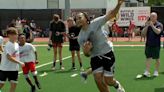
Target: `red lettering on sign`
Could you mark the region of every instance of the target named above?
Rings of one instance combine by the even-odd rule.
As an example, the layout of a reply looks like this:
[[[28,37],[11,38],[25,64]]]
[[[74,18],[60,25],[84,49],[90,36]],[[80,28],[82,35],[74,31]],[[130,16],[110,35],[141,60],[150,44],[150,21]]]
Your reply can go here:
[[[147,16],[138,16],[138,21],[143,21],[147,20]]]

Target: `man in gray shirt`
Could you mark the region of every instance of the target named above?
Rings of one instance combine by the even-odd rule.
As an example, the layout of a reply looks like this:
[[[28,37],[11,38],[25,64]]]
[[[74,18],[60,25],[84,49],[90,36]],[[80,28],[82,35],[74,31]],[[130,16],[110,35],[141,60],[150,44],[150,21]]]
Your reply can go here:
[[[82,27],[80,32],[79,35],[78,41],[83,50],[85,56],[91,56],[91,65],[93,74],[97,85],[100,92],[109,92],[107,85],[115,87],[117,90],[117,92],[125,92],[124,88],[123,88],[119,82],[114,79],[114,68],[115,58],[114,54],[112,50],[112,45],[111,47],[110,43],[107,38],[108,38],[108,36],[106,32],[103,28],[102,26],[109,20],[116,16],[116,15],[118,12],[120,7],[124,0],[118,0],[118,4],[117,4],[116,8],[111,11],[108,11],[106,15],[104,16],[99,17],[95,19],[94,19],[90,24],[89,19],[86,13],[79,13],[77,16],[77,25]]]

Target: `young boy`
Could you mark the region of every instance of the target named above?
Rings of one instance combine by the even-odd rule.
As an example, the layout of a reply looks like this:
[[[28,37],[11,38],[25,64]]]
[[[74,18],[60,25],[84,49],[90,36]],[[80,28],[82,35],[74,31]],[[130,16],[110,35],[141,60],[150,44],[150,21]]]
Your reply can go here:
[[[38,63],[37,60],[37,53],[35,48],[32,44],[28,43],[26,43],[26,38],[24,34],[20,34],[18,38],[19,38],[19,42],[20,56],[20,60],[25,63],[25,66],[21,69],[23,69],[23,73],[25,77],[27,82],[31,87],[31,92],[35,92],[36,89],[35,86],[31,81],[28,74],[29,74],[29,71],[31,71],[36,84],[39,89],[41,89],[40,84],[37,77],[37,72],[35,66],[35,62],[36,64]]]
[[[4,85],[6,80],[8,79],[9,83],[10,81],[11,86],[9,91],[7,92],[15,92],[18,80],[17,80],[18,78],[19,64],[23,67],[24,67],[24,63],[20,61],[19,60],[19,46],[17,42],[18,33],[16,29],[12,27],[7,30],[7,35],[9,39],[8,43],[7,41],[5,48],[4,46],[4,51],[2,55],[2,60],[0,66],[0,91]]]

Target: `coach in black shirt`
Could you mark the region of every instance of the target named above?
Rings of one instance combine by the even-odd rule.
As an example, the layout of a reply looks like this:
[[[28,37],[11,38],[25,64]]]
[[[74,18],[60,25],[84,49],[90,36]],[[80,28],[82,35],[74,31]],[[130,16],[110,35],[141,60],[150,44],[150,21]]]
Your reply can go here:
[[[161,43],[160,41],[161,35],[163,28],[162,22],[161,24],[158,20],[157,22],[157,13],[153,12],[152,14],[151,12],[150,18],[151,19],[147,21],[146,25],[143,30],[143,33],[146,37],[145,51],[146,59],[146,69],[144,73],[145,76],[150,77],[150,63],[153,58],[154,60],[155,58],[156,62],[155,68],[154,75],[156,78],[159,74],[158,71],[159,73],[160,59],[160,47]]]

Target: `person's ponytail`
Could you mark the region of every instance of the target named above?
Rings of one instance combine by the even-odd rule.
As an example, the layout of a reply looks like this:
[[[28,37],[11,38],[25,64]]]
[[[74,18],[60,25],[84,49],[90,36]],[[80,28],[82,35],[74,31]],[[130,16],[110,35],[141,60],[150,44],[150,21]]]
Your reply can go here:
[[[87,13],[83,12],[82,12],[84,16],[87,20],[87,23],[90,24],[90,18],[89,18]]]

